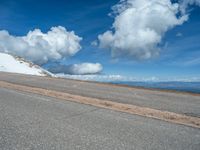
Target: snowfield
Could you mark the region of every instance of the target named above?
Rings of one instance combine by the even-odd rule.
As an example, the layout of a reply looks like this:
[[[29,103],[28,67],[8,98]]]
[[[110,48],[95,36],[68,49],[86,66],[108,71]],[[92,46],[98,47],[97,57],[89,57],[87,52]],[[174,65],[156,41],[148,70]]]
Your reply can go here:
[[[54,76],[53,74],[44,69],[40,67],[39,66],[27,61],[20,57],[14,56],[4,53],[0,53],[0,71],[4,72],[17,73],[33,75],[42,76]]]

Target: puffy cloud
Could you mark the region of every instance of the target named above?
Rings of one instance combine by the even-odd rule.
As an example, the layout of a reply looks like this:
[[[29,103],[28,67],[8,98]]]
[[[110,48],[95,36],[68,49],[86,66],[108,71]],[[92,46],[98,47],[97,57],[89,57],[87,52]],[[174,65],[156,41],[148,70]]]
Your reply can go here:
[[[50,67],[49,71],[53,72],[54,73],[62,73],[67,74],[80,75],[93,74],[97,74],[101,72],[103,68],[101,64],[97,63],[82,63],[80,64],[76,64],[65,66],[67,65],[57,65],[54,67]]]
[[[91,43],[92,46],[97,46],[98,44],[97,40],[93,41]]]
[[[200,6],[200,0],[179,0],[180,5],[180,9],[183,14],[186,13],[187,9],[190,5],[195,5]]]
[[[169,0],[121,0],[119,4],[115,5],[113,8],[113,12],[116,16],[113,25],[113,29],[109,30],[102,34],[98,36],[101,48],[106,48],[111,50],[111,55],[114,57],[122,57],[120,56],[128,57],[134,59],[148,59],[153,57],[158,56],[160,51],[159,46],[165,33],[170,29],[176,26],[184,23],[188,18],[188,14],[180,14],[180,4],[176,3],[173,3]]]
[[[75,54],[81,49],[80,42],[82,38],[78,36],[72,31],[71,32],[67,31],[64,27],[60,26],[56,27],[52,27],[47,33],[43,33],[40,29],[36,29],[32,31],[29,31],[27,35],[25,36],[15,36],[11,35],[5,30],[1,30],[0,33],[0,52],[10,53],[11,54],[23,57],[39,65],[47,63],[49,61],[53,61],[61,59],[65,57],[73,56]]]

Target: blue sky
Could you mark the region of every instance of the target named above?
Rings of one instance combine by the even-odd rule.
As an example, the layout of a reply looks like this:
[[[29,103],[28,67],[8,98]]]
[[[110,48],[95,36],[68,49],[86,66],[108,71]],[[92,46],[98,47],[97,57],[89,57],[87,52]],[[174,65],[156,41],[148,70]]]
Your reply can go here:
[[[162,40],[159,44],[160,52],[159,56],[145,60],[138,60],[133,57],[129,58],[123,57],[112,58],[108,48],[99,48],[99,46],[94,46],[90,43],[98,39],[98,35],[102,34],[108,30],[110,30],[116,17],[107,15],[112,12],[111,7],[118,3],[120,0],[111,0],[107,1],[97,0],[62,0],[58,1],[50,0],[0,0],[0,30],[7,30],[11,35],[20,36],[26,35],[31,30],[38,28],[43,32],[47,32],[51,27],[58,26],[63,26],[69,31],[74,31],[76,35],[82,37],[82,41],[80,43],[82,49],[72,57],[61,59],[56,61],[50,61],[42,66],[47,67],[57,63],[69,65],[70,64],[86,62],[99,63],[104,67],[102,74],[118,74],[126,76],[143,77],[157,77],[162,78],[177,77],[184,77],[189,78],[196,77],[200,77],[200,7],[193,5],[188,8],[189,19],[180,25],[178,25],[170,29],[162,36]]]

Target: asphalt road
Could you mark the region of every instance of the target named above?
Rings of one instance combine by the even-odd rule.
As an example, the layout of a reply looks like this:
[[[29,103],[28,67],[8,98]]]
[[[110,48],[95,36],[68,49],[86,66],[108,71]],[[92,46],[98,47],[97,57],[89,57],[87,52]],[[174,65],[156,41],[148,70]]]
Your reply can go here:
[[[96,98],[109,100],[122,103],[130,104],[147,107],[162,110],[183,114],[185,114],[189,116],[200,117],[200,95],[198,96],[187,94],[169,92],[165,92],[153,90],[147,90],[135,88],[132,88],[116,86],[111,85],[94,83],[90,82],[83,82],[71,80],[63,79],[49,78],[33,76],[5,73],[0,73],[0,80],[25,85],[32,86],[59,91],[79,95]]]
[[[3,150],[69,150],[98,150],[102,149],[109,150],[146,150],[144,149],[153,150],[199,150],[200,146],[200,130],[196,128],[193,128],[182,125],[173,124],[163,121],[128,114],[81,104],[71,102],[38,95],[0,88],[0,149]]]

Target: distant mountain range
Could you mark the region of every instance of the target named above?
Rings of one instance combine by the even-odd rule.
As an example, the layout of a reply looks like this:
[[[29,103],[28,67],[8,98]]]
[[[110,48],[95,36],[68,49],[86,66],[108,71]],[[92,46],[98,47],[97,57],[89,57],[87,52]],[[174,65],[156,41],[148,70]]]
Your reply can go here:
[[[113,82],[110,82],[115,84],[126,85],[140,87],[148,88],[159,89],[168,90],[172,90],[188,92],[196,93],[200,93],[200,82],[188,82],[174,81],[158,82],[138,82],[134,81],[132,82],[117,81]]]

